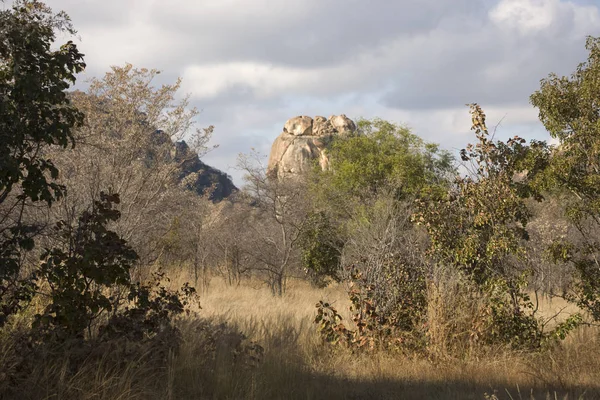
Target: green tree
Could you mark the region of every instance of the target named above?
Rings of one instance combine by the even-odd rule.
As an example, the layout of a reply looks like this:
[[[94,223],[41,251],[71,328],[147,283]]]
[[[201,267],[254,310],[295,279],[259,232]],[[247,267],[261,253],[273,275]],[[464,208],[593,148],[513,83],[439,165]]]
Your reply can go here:
[[[335,137],[329,145],[330,170],[324,171],[316,170],[312,177],[313,208],[328,221],[335,221],[337,229],[327,232],[327,242],[317,235],[309,234],[301,243],[306,267],[323,271],[323,264],[331,271],[333,263],[340,264],[336,274],[348,282],[351,288],[348,293],[352,306],[353,319],[358,329],[352,332],[339,323],[339,315],[325,303],[319,303],[317,320],[321,325],[321,332],[330,340],[344,339],[347,344],[361,348],[376,347],[397,348],[419,347],[423,341],[422,328],[427,304],[425,299],[427,268],[422,237],[410,221],[415,199],[427,192],[444,193],[450,185],[450,178],[455,172],[452,156],[447,152],[413,134],[407,127],[379,119],[357,121],[357,133],[346,136]],[[330,243],[336,243],[339,259],[331,257]]]
[[[431,244],[430,252],[435,262],[457,269],[466,275],[474,284],[487,303],[488,320],[483,332],[484,338],[491,342],[509,343],[515,346],[538,346],[543,336],[535,315],[535,309],[526,291],[526,279],[531,272],[517,262],[525,253],[524,243],[528,238],[527,225],[531,216],[524,200],[530,197],[542,198],[533,188],[540,174],[547,166],[548,152],[545,143],[534,141],[527,147],[523,138],[515,137],[505,142],[490,140],[483,111],[478,104],[470,104],[470,110],[477,143],[461,151],[461,159],[472,164],[473,175],[457,179],[449,192],[438,198],[434,196],[428,201],[424,199],[418,201],[418,210],[414,216],[414,220],[425,227],[429,235]]]
[[[548,180],[545,186],[562,189],[571,194],[566,210],[566,215],[573,225],[578,234],[555,242],[551,249],[555,259],[569,262],[573,264],[578,273],[578,282],[573,299],[584,309],[590,312],[596,321],[600,321],[600,69],[600,38],[587,37],[586,48],[589,52],[588,60],[578,66],[575,72],[569,77],[552,74],[542,80],[540,89],[531,96],[531,103],[539,109],[539,118],[554,139],[558,139],[560,143],[554,150],[548,171]]]
[[[301,249],[301,261],[305,271],[313,284],[319,287],[323,287],[327,285],[330,280],[339,281],[339,272],[341,253],[343,246],[339,231],[340,227],[332,222],[327,214],[323,212],[316,212],[309,215],[300,236],[298,244]]]
[[[373,224],[380,227],[381,221],[372,221],[378,211],[369,209],[379,204],[377,198],[385,198],[385,205],[389,200],[410,202],[423,191],[445,191],[454,172],[453,158],[448,152],[440,150],[437,145],[426,142],[404,126],[377,118],[370,120],[361,119],[357,123],[357,131],[347,136],[336,136],[329,145],[328,152],[330,167],[326,172],[316,167],[309,179],[311,206],[315,215],[320,215],[321,223],[316,230],[309,226],[300,244],[302,250],[304,267],[314,274],[318,271],[330,277],[338,266],[346,242],[361,243],[366,239],[355,235],[371,235],[364,228]],[[349,265],[356,261],[351,255],[343,261]],[[324,221],[328,221],[330,227],[325,230]],[[390,218],[388,222],[394,224],[395,218]],[[394,226],[408,227],[404,223]],[[402,205],[401,210],[409,209]]]
[[[31,280],[21,279],[23,252],[34,248],[34,237],[40,228],[34,223],[28,223],[24,217],[26,208],[33,203],[45,202],[48,206],[64,194],[65,188],[57,183],[58,171],[51,160],[45,157],[45,150],[50,146],[73,146],[73,129],[82,123],[83,115],[72,106],[65,91],[75,80],[75,74],[84,70],[83,55],[70,40],[55,51],[51,47],[55,40],[55,31],[74,33],[68,17],[63,13],[55,14],[42,3],[36,1],[18,0],[11,9],[0,12],[0,327],[4,324],[8,316],[18,310],[21,301],[27,299],[32,289]]]
[[[167,327],[172,328],[171,321],[172,317],[182,312],[195,292],[186,282],[181,291],[170,291],[160,285],[161,274],[150,284],[135,283],[131,276],[131,270],[139,257],[134,249],[117,233],[107,228],[109,224],[119,220],[121,213],[115,208],[120,202],[119,195],[101,193],[98,200],[78,217],[77,222],[72,225],[63,221],[58,222],[55,227],[59,238],[53,247],[44,249],[39,269],[33,274],[38,282],[47,284],[47,290],[39,289],[48,295],[49,301],[42,314],[37,314],[34,326],[53,339],[93,339],[96,333],[100,332],[100,339],[106,340],[125,336],[138,341],[155,334],[161,329]]]
[[[323,174],[328,186],[341,192],[347,196],[360,196],[367,193],[374,193],[386,186],[393,185],[404,195],[415,194],[426,185],[442,183],[453,170],[451,155],[445,151],[440,151],[437,145],[425,142],[406,127],[380,119],[366,120],[362,119],[357,122],[357,132],[346,137],[337,137],[332,141],[330,150],[331,168]]]
[[[135,251],[120,236],[106,228],[107,224],[119,220],[120,212],[113,207],[121,202],[118,195],[100,193],[100,201],[95,202],[90,210],[86,210],[79,216],[77,224],[73,226],[61,221],[55,227],[61,242],[43,251],[39,270],[35,274],[38,281],[48,283],[51,301],[42,315],[38,315],[38,323],[55,328],[60,327],[62,332],[56,332],[68,337],[83,337],[86,330],[90,331],[92,322],[104,313],[112,311],[119,296],[108,295],[110,289],[120,286],[125,286],[131,282],[129,272],[138,257]]]

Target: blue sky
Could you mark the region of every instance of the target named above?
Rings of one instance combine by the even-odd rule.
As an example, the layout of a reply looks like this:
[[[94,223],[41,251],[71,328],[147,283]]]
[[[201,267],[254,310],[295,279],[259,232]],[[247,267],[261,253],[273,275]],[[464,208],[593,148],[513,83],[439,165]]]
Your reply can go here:
[[[234,169],[237,154],[255,148],[266,155],[287,119],[297,115],[320,115],[345,114],[351,117],[379,117],[410,126],[415,133],[450,150],[461,149],[471,140],[467,103],[479,102],[487,113],[490,126],[502,121],[498,134],[500,138],[519,134],[527,138],[548,139],[527,99],[539,86],[539,81],[550,73],[569,74],[586,58],[585,39],[587,35],[600,36],[600,0],[301,0],[47,0],[54,11],[63,10],[70,15],[81,39],[76,42],[86,57],[88,68],[82,79],[103,75],[111,65],[123,65],[128,62],[138,67],[157,68],[163,71],[159,79],[171,83],[179,76],[183,78],[183,91],[192,94],[192,104],[202,111],[198,118],[198,126],[215,125],[213,143],[220,147],[203,157],[204,161],[232,175],[236,184],[242,184],[240,172]]]

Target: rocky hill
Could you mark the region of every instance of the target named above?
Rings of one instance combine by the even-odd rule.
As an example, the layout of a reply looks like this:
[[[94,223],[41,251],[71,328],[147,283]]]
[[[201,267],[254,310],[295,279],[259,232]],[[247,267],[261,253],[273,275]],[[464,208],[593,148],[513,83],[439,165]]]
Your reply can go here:
[[[187,187],[202,196],[207,196],[210,201],[219,202],[237,192],[238,188],[234,185],[230,176],[223,172],[202,162],[196,153],[191,150],[185,141],[180,141],[172,144],[170,137],[160,130],[156,130],[154,136],[155,140],[160,143],[171,143],[166,147],[170,148],[170,154],[167,158],[179,164],[179,174],[178,179]]]
[[[356,124],[344,114],[327,118],[320,116],[313,118],[306,116],[299,116],[292,118],[285,123],[283,131],[275,140],[271,149],[268,165],[268,173],[280,178],[284,176],[298,174],[312,167],[313,160],[318,160],[322,169],[328,169],[329,161],[327,154],[327,145],[334,136],[347,134],[356,130]]]
[[[188,187],[200,195],[207,195],[209,199],[214,202],[218,202],[230,196],[234,193],[238,191],[237,187],[234,185],[230,176],[223,172],[202,162],[196,154],[190,151],[189,146],[183,141],[175,143],[176,151],[175,160],[181,163],[180,181],[185,182]]]

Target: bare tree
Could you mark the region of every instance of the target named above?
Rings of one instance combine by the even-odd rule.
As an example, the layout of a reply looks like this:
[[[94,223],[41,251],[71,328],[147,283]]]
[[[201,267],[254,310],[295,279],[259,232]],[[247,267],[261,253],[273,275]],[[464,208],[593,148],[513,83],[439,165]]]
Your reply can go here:
[[[215,216],[214,221],[206,231],[210,236],[211,259],[217,273],[221,275],[231,285],[239,285],[243,277],[249,275],[252,269],[252,261],[244,250],[249,239],[249,229],[247,229],[252,211],[252,207],[242,201],[235,201],[231,202],[223,203]]]
[[[280,295],[284,293],[287,279],[298,266],[299,262],[299,252],[297,245],[302,230],[307,220],[306,184],[301,176],[282,179],[268,175],[261,156],[255,152],[249,155],[240,155],[238,159],[238,168],[245,172],[245,180],[247,184],[244,188],[242,194],[252,207],[245,227],[247,231],[247,239],[244,246],[244,252],[252,261],[254,270],[260,273],[271,288],[274,295]]]
[[[188,99],[175,100],[181,81],[172,84],[156,87],[152,84],[159,72],[155,70],[139,69],[127,66],[114,68],[101,79],[93,79],[87,93],[73,93],[73,101],[86,116],[84,125],[77,133],[77,146],[74,151],[59,151],[52,155],[61,171],[62,182],[70,189],[58,209],[57,219],[66,219],[79,214],[81,207],[97,197],[101,190],[109,190],[120,194],[122,201],[120,209],[122,216],[114,227],[115,231],[136,248],[141,258],[142,265],[156,261],[162,251],[156,241],[164,235],[173,221],[187,207],[194,207],[191,197],[183,195],[184,189],[178,182],[182,160],[173,141],[185,138],[194,151],[187,153],[194,157],[207,151],[207,143],[212,133],[212,127],[205,129],[194,129],[194,119],[199,112],[194,108],[189,108]]]

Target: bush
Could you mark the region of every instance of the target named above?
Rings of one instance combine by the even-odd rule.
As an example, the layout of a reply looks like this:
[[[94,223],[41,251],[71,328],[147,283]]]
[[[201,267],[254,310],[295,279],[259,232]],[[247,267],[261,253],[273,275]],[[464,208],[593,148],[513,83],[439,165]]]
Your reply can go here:
[[[326,287],[330,280],[339,281],[339,273],[341,253],[343,245],[339,228],[335,227],[328,217],[324,212],[317,212],[308,216],[298,242],[301,252],[301,257],[302,265],[312,284],[318,287]]]
[[[138,362],[157,368],[166,365],[169,355],[177,351],[180,344],[180,334],[173,322],[195,298],[195,290],[186,284],[178,291],[172,291],[163,286],[164,274],[156,273],[152,281],[145,283],[131,281],[130,271],[138,256],[123,239],[107,228],[108,224],[117,220],[121,214],[113,207],[119,203],[119,195],[101,193],[101,199],[79,217],[77,225],[71,226],[63,222],[57,223],[56,230],[61,242],[44,251],[40,268],[35,272],[35,282],[45,305],[42,312],[33,316],[31,325],[26,322],[12,332],[5,329],[7,343],[13,343],[5,356],[8,360],[7,367],[0,372],[11,382],[5,390],[9,393],[19,387],[21,381],[27,381],[29,375],[35,375],[40,362],[49,365],[60,364],[67,376],[75,378],[81,368],[97,363],[112,370],[121,370],[122,366]],[[105,359],[108,355],[119,362],[115,365]]]
[[[356,330],[340,326],[339,313],[319,302],[319,323],[323,322],[321,329],[327,340],[331,341],[338,333],[349,346],[359,348],[418,349],[423,347],[423,324],[425,320],[426,300],[426,281],[429,267],[422,255],[425,248],[423,238],[410,221],[412,203],[396,201],[392,190],[366,202],[363,208],[357,211],[349,224],[349,237],[343,253],[343,261],[345,265],[340,275],[349,285],[348,295],[352,304],[351,309]]]

